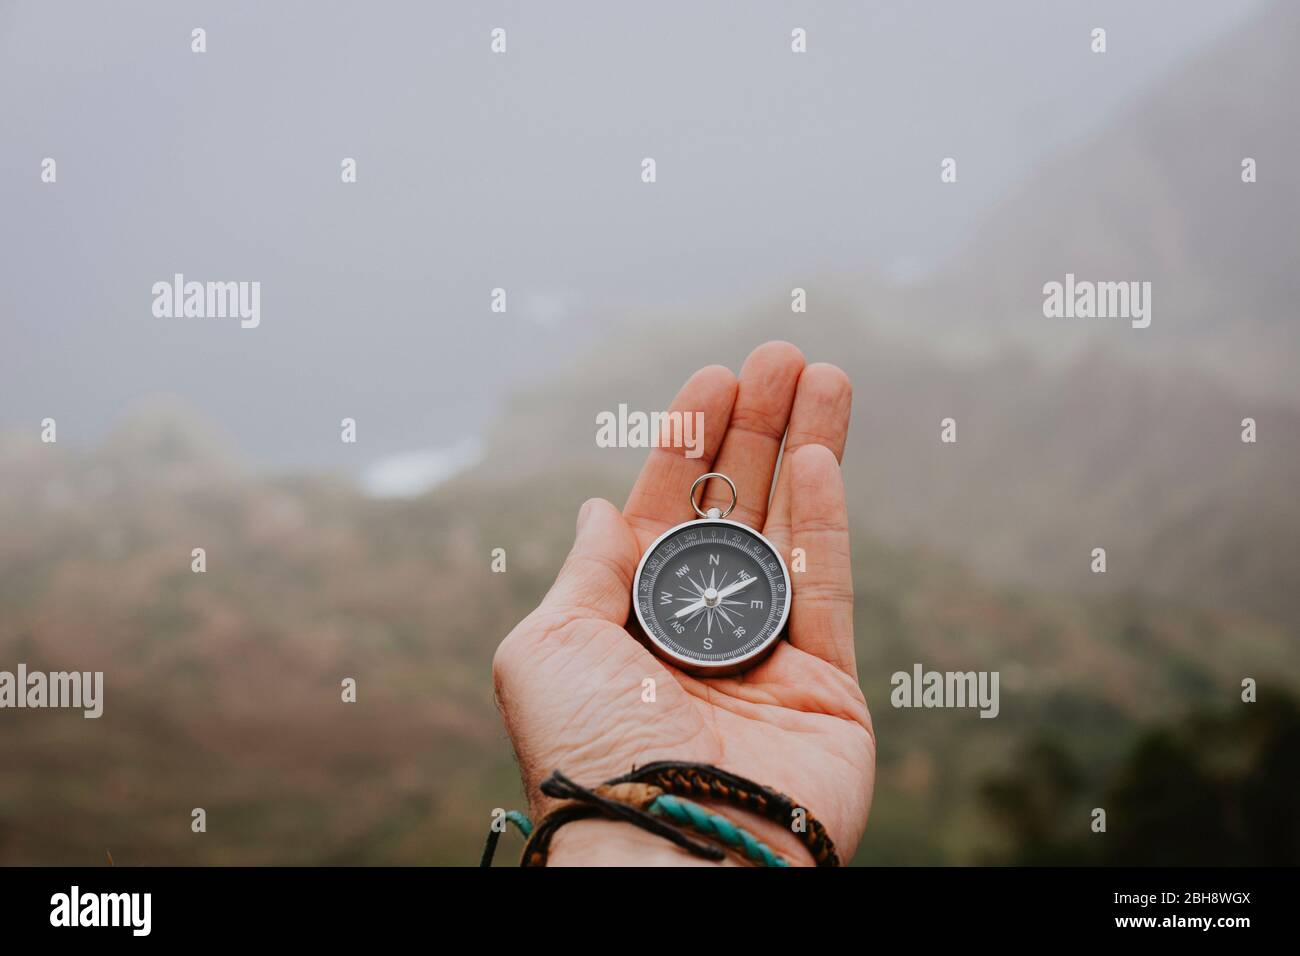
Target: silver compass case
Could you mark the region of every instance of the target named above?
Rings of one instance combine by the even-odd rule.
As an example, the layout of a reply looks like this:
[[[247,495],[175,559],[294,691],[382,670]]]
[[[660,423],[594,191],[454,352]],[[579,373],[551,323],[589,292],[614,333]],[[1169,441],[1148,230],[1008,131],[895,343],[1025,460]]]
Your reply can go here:
[[[675,526],[656,539],[646,551],[636,569],[632,597],[634,614],[653,653],[692,675],[704,677],[727,676],[750,668],[761,662],[784,636],[790,608],[791,580],[785,563],[777,548],[759,532],[746,525],[718,516],[715,508],[704,517]]]

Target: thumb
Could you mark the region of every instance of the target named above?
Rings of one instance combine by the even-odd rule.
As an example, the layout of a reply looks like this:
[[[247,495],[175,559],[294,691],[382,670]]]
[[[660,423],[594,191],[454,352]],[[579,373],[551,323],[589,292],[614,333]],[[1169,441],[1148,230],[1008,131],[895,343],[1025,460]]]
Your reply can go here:
[[[638,543],[618,508],[604,499],[593,498],[585,502],[579,512],[575,542],[554,584],[542,602],[542,609],[583,612],[577,616],[593,616],[621,625],[625,623],[629,612],[632,581],[639,554]]]

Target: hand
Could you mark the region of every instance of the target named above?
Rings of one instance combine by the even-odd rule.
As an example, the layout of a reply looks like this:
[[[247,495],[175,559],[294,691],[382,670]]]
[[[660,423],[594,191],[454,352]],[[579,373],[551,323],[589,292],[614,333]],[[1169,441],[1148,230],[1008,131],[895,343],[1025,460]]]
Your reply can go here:
[[[554,768],[589,787],[654,760],[673,759],[715,764],[788,794],[826,826],[842,860],[851,858],[866,825],[874,781],[875,741],[868,709],[857,682],[853,624],[853,593],[844,488],[840,468],[851,406],[851,383],[838,367],[805,363],[795,346],[775,341],[759,347],[746,360],[739,379],[722,366],[705,367],[689,379],[672,404],[675,411],[704,413],[704,455],[691,459],[679,448],[653,448],[622,513],[602,498],[586,501],[578,515],[576,543],[543,602],[504,639],[493,660],[497,698],[519,761],[534,820],[552,803],[537,788]],[[740,496],[731,518],[761,530],[789,561],[792,547],[805,550],[807,570],[794,574],[788,636],[760,666],[730,678],[697,679],[659,660],[626,631],[634,571],[643,552],[665,529],[695,517],[686,493],[695,479],[710,470],[730,476]],[[552,848],[551,863],[690,863],[696,860],[664,840],[625,823],[593,819],[561,827]],[[811,863],[811,856],[791,831],[728,807],[717,808],[795,863]],[[731,491],[717,480],[710,482],[701,507],[727,507]],[[767,501],[784,435],[785,450],[769,512]],[[643,701],[643,680],[655,680],[655,702]]]

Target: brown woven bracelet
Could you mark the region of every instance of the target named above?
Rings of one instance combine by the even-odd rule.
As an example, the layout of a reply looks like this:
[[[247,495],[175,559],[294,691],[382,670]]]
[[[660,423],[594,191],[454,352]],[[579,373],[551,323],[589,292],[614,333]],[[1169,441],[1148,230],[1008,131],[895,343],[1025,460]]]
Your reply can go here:
[[[637,768],[592,790],[585,789],[557,772],[544,782],[541,789],[546,795],[571,801],[556,808],[537,824],[524,849],[520,866],[545,866],[554,834],[561,826],[574,820],[601,817],[624,820],[662,836],[696,856],[719,861],[724,855],[716,846],[696,840],[636,806],[622,801],[609,789],[628,784],[648,785],[678,796],[712,800],[739,807],[785,827],[799,804],[783,793],[710,765],[676,761],[660,761]],[[809,850],[817,866],[839,866],[839,860],[832,842],[823,825],[805,810],[805,829],[795,833]]]
[[[723,851],[712,845],[693,838],[670,824],[647,812],[643,807],[648,801],[627,799],[626,789],[629,785],[613,788],[609,783],[590,790],[575,783],[557,770],[541,784],[541,791],[549,797],[570,800],[549,813],[537,824],[524,849],[520,866],[546,866],[553,834],[563,825],[581,819],[600,817],[628,822],[665,838],[693,855],[719,862],[724,856]]]
[[[675,795],[720,801],[752,812],[784,827],[789,827],[792,815],[801,805],[785,794],[711,765],[676,761],[659,761],[641,767],[622,777],[611,780],[611,784],[627,782],[649,783]],[[840,862],[831,839],[822,824],[803,808],[806,816],[806,825],[803,831],[795,833],[809,850],[817,866],[839,866]]]

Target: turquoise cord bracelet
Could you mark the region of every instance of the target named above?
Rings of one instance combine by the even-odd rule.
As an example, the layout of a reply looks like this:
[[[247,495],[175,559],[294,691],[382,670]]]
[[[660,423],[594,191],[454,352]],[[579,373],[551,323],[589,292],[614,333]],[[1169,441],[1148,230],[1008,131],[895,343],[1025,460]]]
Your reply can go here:
[[[700,833],[715,838],[730,848],[739,850],[752,862],[769,867],[787,867],[788,862],[747,831],[720,815],[710,812],[701,806],[688,800],[668,794],[663,794],[652,801],[647,808],[652,813],[666,817],[679,825],[688,826]]]
[[[653,799],[645,808],[650,813],[665,818],[678,826],[687,827],[742,853],[750,861],[764,867],[788,867],[788,862],[743,828],[691,801],[669,794],[661,794]],[[532,834],[533,824],[525,814],[513,810],[505,812],[505,819],[514,825],[526,839]],[[481,866],[490,866],[501,830],[490,831]]]

